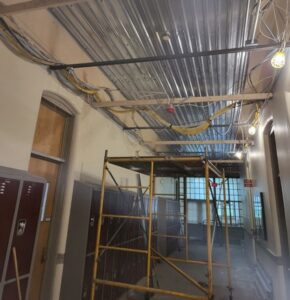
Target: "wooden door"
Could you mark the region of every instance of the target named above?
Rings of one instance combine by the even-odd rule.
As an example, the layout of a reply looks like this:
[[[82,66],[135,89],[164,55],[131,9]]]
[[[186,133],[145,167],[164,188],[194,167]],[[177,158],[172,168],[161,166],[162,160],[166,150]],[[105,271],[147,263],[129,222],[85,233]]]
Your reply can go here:
[[[69,119],[71,116],[43,100],[40,107],[36,129],[34,138],[32,155],[30,161],[29,168],[29,172],[34,175],[40,176],[44,178],[48,181],[49,185],[46,205],[45,208],[44,217],[41,221],[32,271],[32,276],[28,300],[39,300],[41,296],[41,290],[48,249],[49,234],[54,213],[55,200],[57,202],[57,193],[59,186],[59,179],[64,177],[62,173],[67,151],[65,149],[66,141],[67,126]]]

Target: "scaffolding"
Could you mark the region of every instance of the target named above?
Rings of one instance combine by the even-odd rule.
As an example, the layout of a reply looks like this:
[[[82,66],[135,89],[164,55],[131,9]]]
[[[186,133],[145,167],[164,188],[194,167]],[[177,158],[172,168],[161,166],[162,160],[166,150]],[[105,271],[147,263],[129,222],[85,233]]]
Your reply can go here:
[[[172,156],[168,157],[154,156],[122,157],[109,157],[106,150],[104,160],[100,199],[99,216],[97,225],[96,236],[96,242],[93,267],[91,294],[91,300],[95,300],[96,288],[99,285],[122,288],[150,294],[158,294],[172,296],[180,299],[203,300],[208,299],[213,299],[214,294],[213,287],[213,266],[225,268],[227,271],[229,298],[232,299],[232,287],[231,264],[229,237],[229,232],[227,218],[227,205],[225,182],[225,172],[220,170],[205,157],[199,156]],[[183,195],[183,203],[184,213],[179,215],[183,217],[184,222],[183,227],[184,228],[183,235],[177,236],[172,236],[164,234],[159,234],[152,230],[152,221],[154,213],[153,208],[153,198],[157,195],[166,195],[155,193],[155,176],[162,177],[184,177],[193,176],[197,171],[201,173],[201,169],[205,178],[206,200],[206,231],[207,253],[207,260],[195,260],[189,259],[188,248],[189,239],[188,228],[188,208],[186,196],[186,186],[185,184]],[[146,278],[146,285],[141,285],[97,278],[99,259],[101,254],[100,250],[104,251],[108,250],[129,252],[142,254],[147,257]],[[139,220],[147,224],[144,233],[147,245],[146,249],[138,249],[116,246],[111,246],[109,241],[105,246],[101,244],[101,231],[104,218],[120,218],[126,220]],[[106,187],[106,180],[108,173],[119,191],[126,189],[135,189],[144,194],[149,191],[149,199],[147,215],[139,216],[127,215],[107,214],[103,213]],[[224,225],[226,258],[226,262],[213,262],[212,256],[213,246],[213,233],[211,221],[211,215],[210,192],[211,187],[209,178],[211,174],[216,177],[222,178],[223,203],[224,211]],[[152,263],[155,259],[165,262],[196,288],[200,290],[204,295],[194,295],[172,290],[157,288],[152,286]],[[162,236],[168,238],[184,239],[185,243],[185,258],[176,258],[164,256],[152,247],[152,236]],[[149,186],[142,186],[140,179],[137,186],[127,186],[119,185],[110,170],[109,165],[113,165],[125,168],[141,174],[149,175]],[[184,272],[176,263],[201,264],[207,266],[207,284],[203,285],[196,279]]]

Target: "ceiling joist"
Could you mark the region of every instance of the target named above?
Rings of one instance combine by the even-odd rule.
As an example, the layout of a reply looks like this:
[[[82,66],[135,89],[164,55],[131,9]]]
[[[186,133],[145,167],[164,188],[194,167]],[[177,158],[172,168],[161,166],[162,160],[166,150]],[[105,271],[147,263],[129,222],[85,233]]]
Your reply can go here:
[[[221,160],[223,159],[217,160],[213,160],[211,159],[210,161],[215,164],[242,164],[245,162],[242,160]]]
[[[144,141],[144,144],[147,145],[208,145],[227,144],[251,144],[252,142],[248,140],[196,140],[188,141],[170,140],[166,140],[168,141],[162,140],[158,140],[160,141]]]
[[[87,2],[89,0],[30,0],[32,1],[28,1],[9,5],[5,5],[0,3],[0,16],[7,16],[12,15],[17,13],[26,12],[39,9],[46,9],[50,8],[63,6],[66,5],[79,3],[83,2]]]
[[[160,99],[149,99],[131,100],[119,101],[94,103],[94,107],[102,108],[117,107],[133,107],[138,106],[161,105],[161,104],[165,105],[169,103],[174,104],[181,104],[200,103],[207,102],[230,101],[252,101],[263,100],[268,99],[272,97],[272,93],[254,93],[252,94],[242,94],[232,95],[210,96],[195,97],[181,98],[174,98],[170,100],[166,98]]]

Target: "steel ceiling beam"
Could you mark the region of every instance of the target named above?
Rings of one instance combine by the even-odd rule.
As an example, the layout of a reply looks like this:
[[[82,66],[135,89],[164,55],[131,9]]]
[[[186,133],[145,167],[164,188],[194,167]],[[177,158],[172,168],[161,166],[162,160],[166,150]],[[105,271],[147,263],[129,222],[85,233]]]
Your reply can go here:
[[[252,141],[246,140],[195,140],[189,141],[171,140],[161,140],[157,141],[144,141],[144,144],[147,145],[207,145],[226,144],[252,144]]]
[[[216,159],[218,160],[211,159],[210,161],[215,164],[244,164],[244,161],[242,160],[238,160],[222,159]]]
[[[211,162],[215,164],[243,164],[244,162],[243,160],[233,159],[210,159]],[[155,152],[158,154],[164,154],[166,155],[171,154],[169,155],[173,154],[177,155],[178,154],[182,154],[189,155],[194,154],[192,155],[197,155],[197,153],[201,154],[205,154],[202,152],[181,152],[183,153],[177,152],[173,152],[173,151],[171,152]]]
[[[272,93],[255,93],[251,94],[242,94],[230,95],[210,96],[206,96],[196,97],[194,96],[186,98],[176,98],[170,99],[171,104],[182,104],[199,103],[208,102],[231,101],[252,101],[263,100],[268,99],[272,97]],[[94,107],[98,108],[119,107],[145,106],[156,105],[162,105],[160,104],[166,105],[169,103],[169,98],[164,98],[162,99],[148,99],[130,100],[118,101],[118,100],[110,102],[110,101],[94,103]]]
[[[170,129],[170,126],[137,126],[133,127],[124,127],[123,129],[124,131],[139,130],[163,130]],[[249,126],[249,124],[239,123],[235,123],[233,124],[212,124],[208,127],[215,128],[220,128],[232,126],[235,127],[245,126]],[[198,126],[197,124],[196,126]]]
[[[82,68],[97,67],[117,65],[131,64],[151,62],[172,60],[190,58],[194,58],[201,57],[218,55],[236,53],[241,53],[252,52],[256,51],[277,49],[281,48],[281,43],[275,43],[271,44],[263,45],[256,44],[250,45],[243,47],[239,47],[233,48],[212,50],[196,52],[184,53],[173,54],[152,56],[145,57],[124,59],[120,59],[105,61],[97,61],[84,63],[66,64],[57,64],[53,66],[49,66],[51,70],[60,70],[70,68],[75,68],[73,69]],[[290,47],[290,43],[286,43],[286,47]]]
[[[12,15],[18,13],[32,11],[32,10],[45,9],[56,7],[84,2],[88,2],[90,0],[32,0],[30,1],[25,1],[25,2],[8,5],[5,5],[0,3],[0,16],[7,16]]]

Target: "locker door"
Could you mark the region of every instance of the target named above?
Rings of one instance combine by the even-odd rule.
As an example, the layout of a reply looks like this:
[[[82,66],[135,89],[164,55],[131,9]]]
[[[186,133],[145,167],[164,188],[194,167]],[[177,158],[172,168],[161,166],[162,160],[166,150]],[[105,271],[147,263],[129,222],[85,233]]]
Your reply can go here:
[[[3,292],[2,300],[18,300],[19,298],[18,292],[17,285],[16,281],[12,282],[11,282],[5,285]],[[22,278],[24,279],[20,280],[20,289],[21,291],[22,299],[25,299],[25,296],[28,282],[28,278]]]
[[[83,282],[82,293],[82,300],[88,300],[90,299],[92,279],[92,268],[94,259],[94,255],[93,254],[91,255],[86,256],[85,265],[85,269]]]
[[[94,190],[92,196],[92,197],[89,220],[88,234],[86,254],[85,267],[84,272],[82,292],[82,299],[90,299],[90,295],[92,279],[93,264],[95,248],[96,238],[96,231],[98,219],[100,191]]]
[[[41,204],[44,185],[43,183],[40,183],[25,181],[23,185],[16,222],[13,239],[12,247],[16,248],[19,272],[19,276],[30,273],[30,269],[36,234]],[[6,277],[6,280],[10,279],[15,277],[15,270],[13,260],[12,252],[11,250],[8,266]]]
[[[100,202],[99,203],[100,197],[100,191],[94,190],[91,204],[90,217],[89,227],[88,231],[87,248],[87,254],[89,254],[95,251],[96,237],[96,231],[98,219],[99,208]]]
[[[8,245],[9,237],[11,232],[11,228],[13,220],[13,217],[17,200],[18,191],[20,183],[18,180],[14,180],[10,179],[0,178],[0,282],[1,280],[3,271],[4,263]]]

